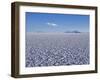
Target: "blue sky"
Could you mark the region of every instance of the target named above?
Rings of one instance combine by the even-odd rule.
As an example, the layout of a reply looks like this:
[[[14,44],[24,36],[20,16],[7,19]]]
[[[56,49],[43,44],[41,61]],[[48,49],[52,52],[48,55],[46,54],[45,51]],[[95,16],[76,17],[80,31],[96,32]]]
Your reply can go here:
[[[26,32],[63,32],[76,30],[82,32],[89,32],[89,15],[80,15],[66,14],[58,14],[44,13],[40,13],[26,12]]]

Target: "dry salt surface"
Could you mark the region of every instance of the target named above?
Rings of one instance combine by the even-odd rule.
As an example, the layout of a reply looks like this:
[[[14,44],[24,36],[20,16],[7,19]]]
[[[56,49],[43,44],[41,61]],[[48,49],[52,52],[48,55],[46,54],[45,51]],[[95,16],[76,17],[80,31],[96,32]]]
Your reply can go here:
[[[26,33],[26,46],[25,61],[26,65],[24,66],[29,67],[35,67],[52,66],[61,66],[78,65],[88,65],[89,63],[89,33],[34,33],[30,32],[32,33]]]

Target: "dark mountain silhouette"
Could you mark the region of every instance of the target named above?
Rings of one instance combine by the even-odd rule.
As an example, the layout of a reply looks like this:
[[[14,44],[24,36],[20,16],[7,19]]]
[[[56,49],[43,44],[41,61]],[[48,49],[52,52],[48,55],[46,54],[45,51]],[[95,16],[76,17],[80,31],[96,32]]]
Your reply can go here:
[[[72,31],[66,31],[63,33],[82,33],[80,31],[76,30]]]

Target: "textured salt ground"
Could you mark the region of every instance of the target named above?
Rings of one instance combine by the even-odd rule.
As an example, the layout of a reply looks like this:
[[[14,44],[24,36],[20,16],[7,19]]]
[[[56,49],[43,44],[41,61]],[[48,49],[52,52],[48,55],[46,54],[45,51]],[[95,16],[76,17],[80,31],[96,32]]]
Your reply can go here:
[[[89,34],[87,33],[26,33],[26,50],[25,59],[26,67],[34,67],[51,66],[57,66],[74,65],[85,65],[89,64]]]

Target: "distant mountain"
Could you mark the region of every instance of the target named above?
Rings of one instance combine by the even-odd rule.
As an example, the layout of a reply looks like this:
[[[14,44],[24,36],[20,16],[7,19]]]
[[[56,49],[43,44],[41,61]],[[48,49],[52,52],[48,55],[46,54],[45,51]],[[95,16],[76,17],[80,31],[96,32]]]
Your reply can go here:
[[[38,33],[46,33],[43,31],[35,31]]]
[[[72,31],[66,31],[63,33],[82,33],[80,31],[76,30]]]

